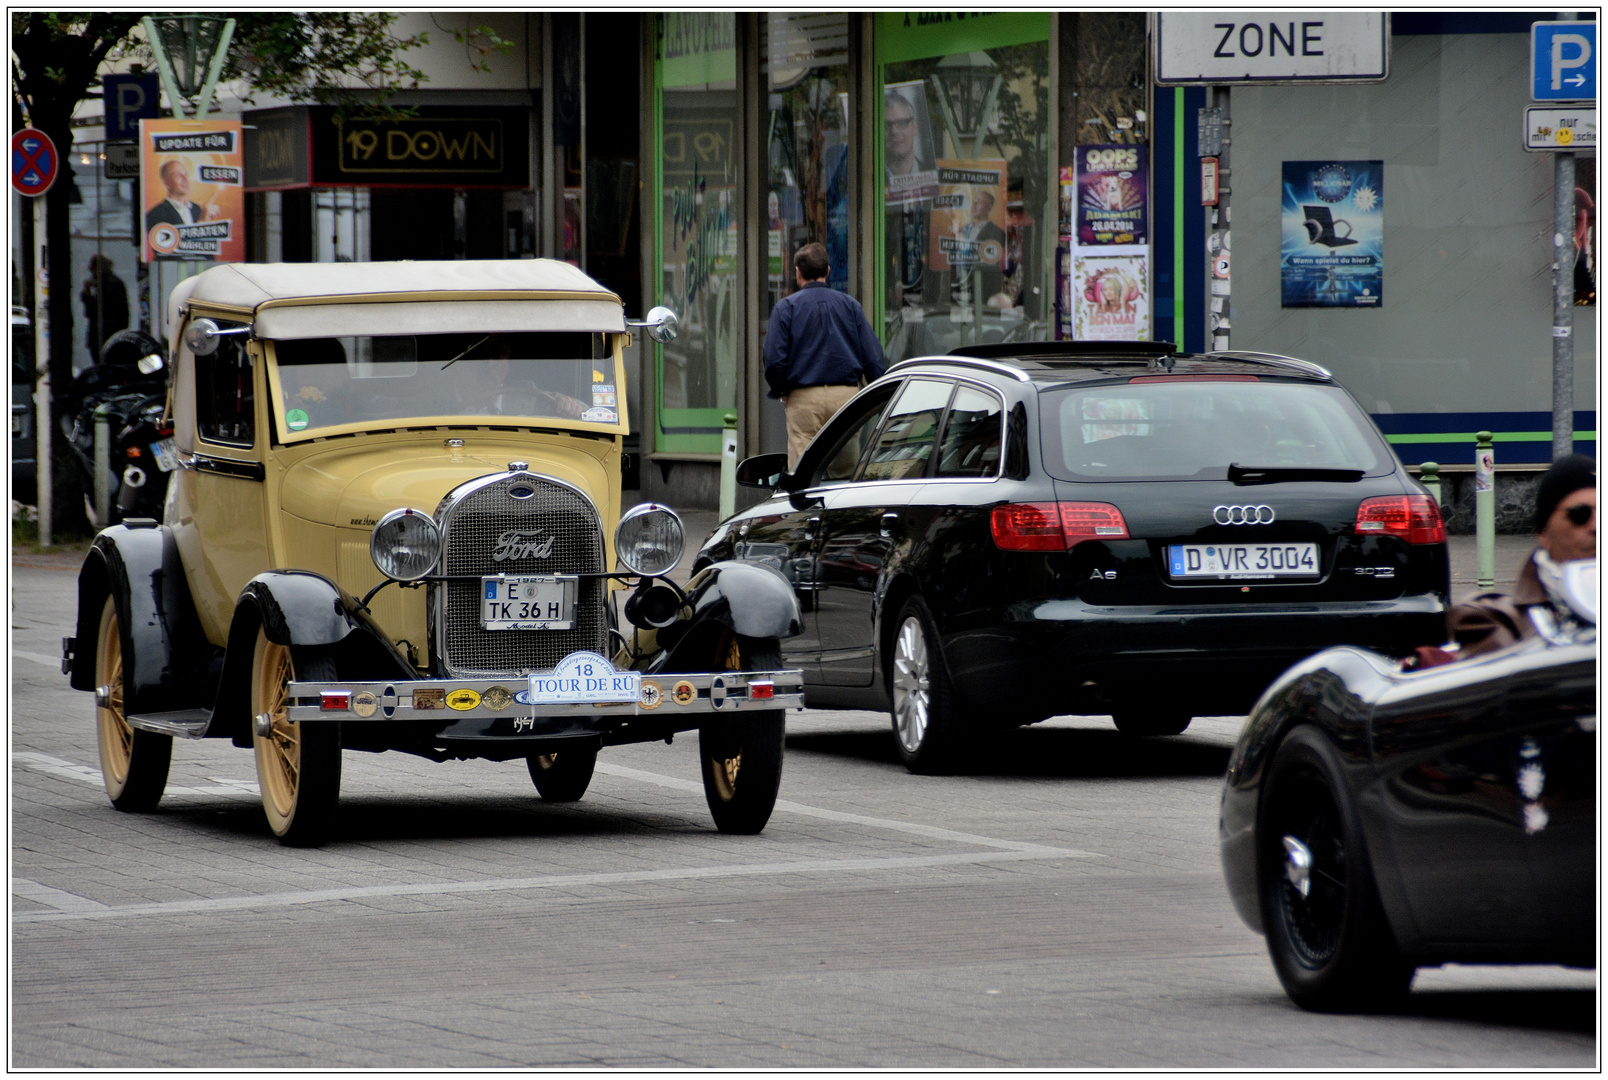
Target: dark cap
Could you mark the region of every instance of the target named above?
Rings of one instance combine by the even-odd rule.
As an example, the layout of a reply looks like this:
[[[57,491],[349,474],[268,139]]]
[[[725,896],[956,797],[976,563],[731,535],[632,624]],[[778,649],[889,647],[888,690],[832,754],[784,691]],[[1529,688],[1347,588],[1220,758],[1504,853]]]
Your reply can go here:
[[[1544,529],[1559,504],[1572,493],[1583,488],[1594,488],[1596,484],[1596,465],[1594,459],[1577,453],[1556,461],[1549,469],[1538,487],[1536,502],[1536,528],[1538,532]]]

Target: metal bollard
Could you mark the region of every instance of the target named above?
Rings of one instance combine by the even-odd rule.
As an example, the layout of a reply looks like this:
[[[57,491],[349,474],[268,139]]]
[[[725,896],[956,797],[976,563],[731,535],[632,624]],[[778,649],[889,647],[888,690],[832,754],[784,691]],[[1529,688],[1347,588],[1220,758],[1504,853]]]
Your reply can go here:
[[[1492,589],[1495,583],[1494,557],[1495,519],[1494,492],[1494,451],[1491,431],[1481,431],[1476,434],[1475,475],[1475,498],[1476,566],[1477,584],[1480,589]]]
[[[735,513],[737,449],[737,416],[735,412],[729,411],[724,414],[724,425],[720,468],[719,493],[719,519],[723,521]]]
[[[107,404],[102,404],[94,410],[94,468],[93,494],[97,528],[104,529],[110,524],[110,486],[111,476],[110,453],[110,430]]]
[[[1420,482],[1435,500],[1438,507],[1442,505],[1441,487],[1438,474],[1440,466],[1436,462],[1426,461],[1420,465]]]

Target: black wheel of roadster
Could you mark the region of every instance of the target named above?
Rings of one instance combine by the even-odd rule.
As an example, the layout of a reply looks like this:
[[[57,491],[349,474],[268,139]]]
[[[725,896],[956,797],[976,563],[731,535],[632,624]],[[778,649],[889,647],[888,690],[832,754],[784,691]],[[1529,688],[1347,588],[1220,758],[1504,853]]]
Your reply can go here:
[[[912,773],[934,775],[952,769],[959,749],[962,723],[956,707],[949,677],[927,609],[920,599],[912,596],[901,609],[890,649],[891,722],[900,758]]]
[[[96,715],[99,752],[105,787],[113,807],[124,812],[148,812],[155,809],[163,794],[171,761],[172,737],[134,729],[127,722],[124,710],[123,655],[120,625],[113,598],[108,596],[102,611],[97,642],[95,677],[97,688],[106,688],[106,704],[96,706]]]
[[[1177,735],[1187,729],[1192,719],[1188,713],[1175,706],[1127,705],[1114,709],[1112,715],[1114,724],[1118,731],[1126,735],[1144,737]]]
[[[1308,725],[1293,730],[1278,748],[1270,767],[1257,827],[1260,901],[1270,957],[1289,997],[1303,1008],[1316,1011],[1362,1012],[1387,1010],[1401,1003],[1414,969],[1401,958],[1384,914],[1338,754],[1326,737]]]
[[[540,798],[547,802],[574,802],[581,799],[588,787],[594,772],[599,747],[594,745],[587,747],[568,747],[546,754],[534,754],[527,757],[528,770]]]
[[[741,711],[728,717],[714,716],[699,728],[699,743],[706,800],[719,832],[752,835],[764,830],[776,802],[783,763],[785,736],[785,710]],[[774,671],[782,667],[778,640],[748,638],[728,632],[721,635],[713,670]]]
[[[338,722],[303,723],[287,719],[287,686],[293,680],[331,680],[337,676],[333,662],[328,656],[304,653],[298,666],[288,647],[273,644],[259,628],[254,654],[252,692],[253,738],[258,782],[267,819],[273,833],[286,846],[313,847],[326,843],[332,828],[338,801],[341,773],[340,729]],[[265,714],[270,718],[268,735],[259,734],[256,718]]]

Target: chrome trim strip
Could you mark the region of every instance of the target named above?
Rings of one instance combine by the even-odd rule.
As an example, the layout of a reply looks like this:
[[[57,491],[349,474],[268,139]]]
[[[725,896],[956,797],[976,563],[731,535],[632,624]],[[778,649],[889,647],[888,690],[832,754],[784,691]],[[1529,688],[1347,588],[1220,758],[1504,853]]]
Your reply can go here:
[[[1198,359],[1224,359],[1235,360],[1275,367],[1283,367],[1320,377],[1326,380],[1332,380],[1332,373],[1327,369],[1315,363],[1278,354],[1248,351],[1231,350],[1229,351],[1199,354]]]
[[[899,361],[887,368],[884,374],[889,374],[908,365],[923,364],[947,364],[965,367],[975,367],[1009,375],[1018,381],[1026,383],[1032,381],[1031,375],[1021,369],[1001,362],[979,358],[952,356],[925,356],[910,358]]]

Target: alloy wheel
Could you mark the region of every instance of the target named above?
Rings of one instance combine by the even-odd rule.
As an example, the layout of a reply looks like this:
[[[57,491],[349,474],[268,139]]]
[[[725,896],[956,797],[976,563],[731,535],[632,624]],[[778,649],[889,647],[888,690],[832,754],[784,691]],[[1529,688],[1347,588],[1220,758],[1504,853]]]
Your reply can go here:
[[[920,620],[909,616],[901,625],[896,636],[892,679],[894,712],[899,739],[906,752],[913,753],[920,748],[926,736],[929,717],[929,654]]]

